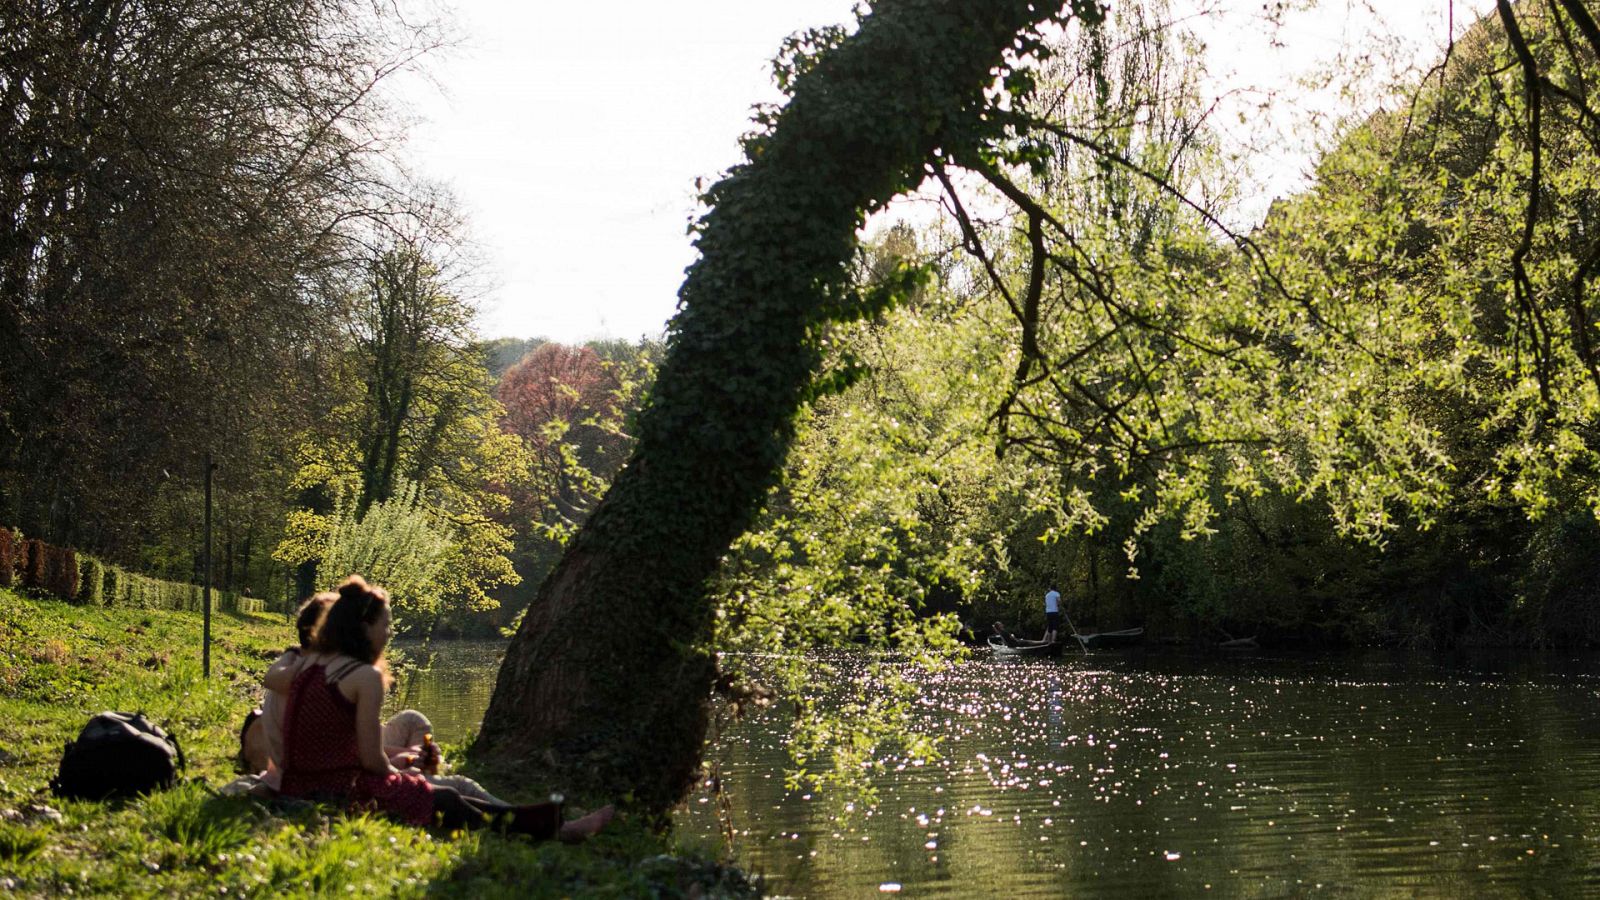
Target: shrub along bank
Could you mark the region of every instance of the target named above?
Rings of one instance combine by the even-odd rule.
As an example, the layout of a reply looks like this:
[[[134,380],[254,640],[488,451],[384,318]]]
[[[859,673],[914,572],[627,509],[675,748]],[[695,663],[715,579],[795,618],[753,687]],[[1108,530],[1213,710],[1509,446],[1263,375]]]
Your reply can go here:
[[[445,835],[327,808],[289,812],[245,798],[221,798],[212,790],[232,779],[238,724],[258,697],[261,672],[291,638],[291,627],[282,614],[226,613],[213,617],[212,679],[200,677],[200,617],[192,612],[79,606],[27,597],[0,587],[0,894],[23,896],[78,894],[132,896],[305,896],[352,892],[368,896],[751,896],[744,876],[697,853],[674,855],[676,845],[621,818],[585,846],[570,847],[486,834]],[[58,801],[46,789],[63,748],[93,713],[109,709],[144,712],[179,735],[190,761],[180,788],[125,803]],[[551,785],[489,786],[512,799],[543,797]],[[572,797],[568,806],[585,807],[593,805]]]

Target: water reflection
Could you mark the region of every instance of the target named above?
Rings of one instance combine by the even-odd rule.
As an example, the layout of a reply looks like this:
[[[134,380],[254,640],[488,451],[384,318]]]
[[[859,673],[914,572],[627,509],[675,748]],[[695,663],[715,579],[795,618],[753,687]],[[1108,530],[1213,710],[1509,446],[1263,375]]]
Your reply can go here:
[[[490,641],[396,642],[395,647],[404,657],[398,684],[385,702],[385,716],[404,708],[418,709],[428,716],[435,728],[435,739],[448,745],[467,742],[477,732],[490,699],[506,644],[503,640]]]
[[[919,714],[946,737],[944,758],[924,765],[893,759],[878,785],[883,804],[851,828],[838,826],[823,798],[792,794],[783,788],[788,712],[775,709],[731,729],[709,752],[720,762],[741,865],[766,875],[773,892],[805,897],[864,896],[897,885],[904,896],[1235,895],[1460,896],[1600,893],[1600,667],[1594,659],[1452,658],[1410,655],[1347,657],[1225,656],[1153,652],[1005,663],[977,659],[926,682]],[[480,725],[503,651],[503,641],[434,644],[431,668],[405,679],[389,707],[415,706],[433,718],[441,741],[464,742]],[[720,832],[713,799],[693,797],[680,825],[713,840]],[[417,646],[401,647],[427,663]]]
[[[1120,893],[1141,895],[1355,893],[1571,893],[1594,889],[1600,759],[1592,740],[1600,726],[1593,667],[1583,661],[1530,672],[1505,663],[1397,657],[1352,659],[1247,657],[1214,658],[1158,653],[1018,664],[975,661],[928,682],[921,714],[946,734],[945,759],[923,766],[895,760],[879,783],[881,807],[853,830],[840,830],[824,802],[783,790],[785,714],[775,711],[737,726],[714,747],[732,808],[736,854],[744,865],[767,875],[774,891],[803,896],[859,896],[891,883],[914,895]],[[695,798],[686,825],[715,835],[715,804]]]

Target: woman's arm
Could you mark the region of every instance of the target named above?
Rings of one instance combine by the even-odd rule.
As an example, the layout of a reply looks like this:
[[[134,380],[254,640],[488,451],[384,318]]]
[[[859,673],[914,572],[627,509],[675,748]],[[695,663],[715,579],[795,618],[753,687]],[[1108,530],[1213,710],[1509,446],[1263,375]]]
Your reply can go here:
[[[283,654],[271,664],[263,680],[263,685],[267,690],[287,694],[294,678],[298,673],[302,656],[299,652],[291,651]]]
[[[356,704],[355,725],[358,755],[364,769],[377,774],[387,774],[396,770],[391,766],[382,746],[381,711],[383,696],[383,686],[381,674],[371,665],[363,665],[341,680],[339,686]]]

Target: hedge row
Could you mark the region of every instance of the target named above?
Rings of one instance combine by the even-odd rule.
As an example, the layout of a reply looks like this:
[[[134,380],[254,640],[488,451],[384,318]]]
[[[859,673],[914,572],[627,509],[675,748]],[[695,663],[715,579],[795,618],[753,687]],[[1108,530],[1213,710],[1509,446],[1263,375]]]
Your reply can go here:
[[[135,573],[85,556],[79,594],[74,598],[80,603],[103,606],[200,611],[203,607],[203,588],[197,585],[162,580]],[[235,611],[264,612],[264,601],[229,592],[214,591],[214,608]]]
[[[0,587],[10,587],[16,582],[16,576],[19,565],[17,557],[21,549],[20,536],[8,528],[0,526]]]
[[[80,587],[78,556],[72,548],[61,548],[33,539],[25,539],[19,532],[0,526],[0,587],[15,586],[37,590],[69,600],[78,594]]]
[[[196,585],[161,580],[137,574],[66,548],[56,547],[34,539],[24,540],[20,534],[0,526],[0,588],[16,585],[41,591],[65,600],[89,605],[200,611],[203,605],[203,588]],[[264,601],[234,593],[214,592],[214,609],[252,612],[264,611]]]

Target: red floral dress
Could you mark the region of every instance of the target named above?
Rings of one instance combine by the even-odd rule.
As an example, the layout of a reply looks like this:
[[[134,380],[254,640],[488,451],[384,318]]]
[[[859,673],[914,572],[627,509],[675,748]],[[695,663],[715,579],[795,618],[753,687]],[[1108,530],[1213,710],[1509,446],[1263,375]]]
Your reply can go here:
[[[335,680],[329,683],[324,665],[320,661],[303,669],[292,682],[283,715],[283,774],[280,792],[293,797],[320,796],[342,797],[359,808],[377,809],[410,824],[427,825],[433,816],[432,786],[420,775],[392,772],[380,775],[363,769],[358,754],[355,723],[356,704],[341,693]]]

